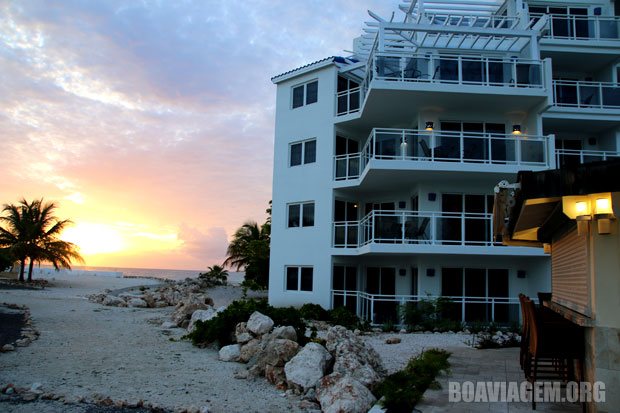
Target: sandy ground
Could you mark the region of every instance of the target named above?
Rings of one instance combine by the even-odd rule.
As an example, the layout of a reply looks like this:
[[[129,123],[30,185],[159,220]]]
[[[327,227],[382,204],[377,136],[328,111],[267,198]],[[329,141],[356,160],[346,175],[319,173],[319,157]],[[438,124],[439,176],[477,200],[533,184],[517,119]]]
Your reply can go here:
[[[194,348],[190,342],[174,340],[185,332],[179,329],[169,337],[152,319],[167,320],[173,308],[159,309],[139,309],[106,307],[87,301],[86,295],[107,289],[118,289],[138,285],[153,284],[157,281],[148,280],[87,276],[64,276],[53,281],[54,286],[43,290],[0,290],[0,301],[28,305],[34,324],[42,335],[29,346],[13,352],[0,354],[0,386],[10,383],[23,387],[29,387],[34,383],[42,383],[44,391],[72,397],[89,396],[99,393],[115,399],[134,400],[142,399],[169,408],[195,406],[209,406],[212,412],[266,412],[297,411],[298,400],[289,400],[264,380],[240,380],[232,377],[239,364],[218,362],[216,350]],[[241,293],[239,288],[225,288],[213,293],[215,305],[222,305]],[[26,412],[35,406],[2,403],[0,410],[10,412]],[[62,411],[71,411],[66,405]]]
[[[162,321],[168,321],[173,308],[147,309],[106,307],[88,301],[86,295],[109,289],[114,290],[135,286],[157,284],[155,280],[118,278],[82,275],[77,276],[61,275],[50,281],[52,286],[43,290],[0,290],[0,302],[23,304],[29,307],[35,328],[41,332],[40,338],[27,347],[8,353],[0,353],[0,386],[12,383],[21,387],[29,387],[34,383],[41,383],[44,391],[74,398],[92,396],[96,393],[116,399],[135,401],[141,399],[172,410],[177,407],[208,406],[212,412],[298,412],[299,398],[289,398],[262,379],[252,380],[234,379],[234,373],[240,364],[220,362],[215,349],[200,349],[192,346],[190,342],[178,339],[186,332],[180,329],[164,330],[159,327]],[[389,372],[400,370],[410,358],[431,347],[450,348],[464,347],[469,336],[452,334],[408,334],[389,333],[363,336],[379,352]],[[33,411],[48,413],[62,412],[81,413],[85,407],[38,401],[35,405],[0,403],[0,411],[11,413],[25,413]],[[242,295],[239,287],[220,287],[210,292],[216,307],[225,305]],[[385,344],[385,338],[399,336],[403,342],[391,345]]]

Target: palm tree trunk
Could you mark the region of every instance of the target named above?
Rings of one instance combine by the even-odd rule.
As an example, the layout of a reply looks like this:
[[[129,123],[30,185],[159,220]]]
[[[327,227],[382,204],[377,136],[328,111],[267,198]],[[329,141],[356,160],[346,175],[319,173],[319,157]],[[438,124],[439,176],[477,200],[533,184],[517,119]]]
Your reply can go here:
[[[28,278],[28,282],[32,282],[32,277],[34,261],[31,257],[29,264]]]
[[[20,268],[19,281],[24,282],[25,261],[25,259],[22,259],[21,261],[20,259]]]

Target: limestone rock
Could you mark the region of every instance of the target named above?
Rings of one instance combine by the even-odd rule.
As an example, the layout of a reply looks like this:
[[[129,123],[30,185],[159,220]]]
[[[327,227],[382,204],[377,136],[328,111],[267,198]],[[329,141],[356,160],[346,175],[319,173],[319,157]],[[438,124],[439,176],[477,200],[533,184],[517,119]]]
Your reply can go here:
[[[401,343],[401,338],[397,337],[390,337],[385,340],[386,345],[387,344],[397,344]]]
[[[271,336],[274,338],[289,339],[287,340],[297,341],[297,334],[295,329],[291,326],[281,326],[273,329]]]
[[[197,310],[205,310],[211,308],[213,304],[213,300],[209,297],[203,294],[189,294],[187,297],[178,303],[171,317],[173,322],[174,322],[180,327],[186,328],[189,324],[192,314]]]
[[[239,359],[240,351],[240,345],[236,344],[226,346],[222,347],[219,351],[219,359],[222,361],[236,361]]]
[[[264,315],[257,311],[255,311],[250,317],[247,323],[247,327],[249,331],[256,335],[262,335],[268,333],[272,329],[274,324],[273,320],[269,317]]]
[[[13,345],[9,344],[4,344],[6,345],[2,346],[1,351],[4,352],[14,351],[15,349],[15,347]]]
[[[243,322],[237,324],[235,330],[235,334],[236,342],[240,344],[243,344],[249,342],[253,337],[249,332],[247,328],[247,323]]]
[[[129,307],[142,308],[146,308],[148,307],[147,302],[140,298],[131,298],[127,303]]]
[[[361,383],[350,376],[344,376],[339,373],[333,373],[322,378],[316,392],[318,401],[324,413],[363,413],[368,411],[377,400],[368,389]]]
[[[333,371],[345,375],[349,375],[366,386],[371,388],[380,381],[386,375],[386,371],[378,354],[374,349],[367,345],[357,336],[352,332],[341,326],[334,326],[328,330],[326,345],[328,351],[334,356],[335,360]]]
[[[310,388],[315,386],[318,380],[322,378],[328,370],[332,357],[328,351],[324,347],[317,343],[310,342],[300,351],[286,364],[284,369],[287,381],[304,389]]]
[[[238,361],[243,363],[247,363],[259,352],[261,348],[261,344],[260,340],[255,339],[251,339],[250,341],[246,343],[241,347],[239,359]]]
[[[121,298],[113,295],[106,295],[100,303],[106,306],[112,306],[119,307],[123,306],[123,307],[127,305],[125,301]]]
[[[198,320],[203,321],[207,321],[213,319],[217,315],[216,311],[211,308],[204,310],[196,310],[191,316],[187,330],[191,333],[195,329],[195,325]]]

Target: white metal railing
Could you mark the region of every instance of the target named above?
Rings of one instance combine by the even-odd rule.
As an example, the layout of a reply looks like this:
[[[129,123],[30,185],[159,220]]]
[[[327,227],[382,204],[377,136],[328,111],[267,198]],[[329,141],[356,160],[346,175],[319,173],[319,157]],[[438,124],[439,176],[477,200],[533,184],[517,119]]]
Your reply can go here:
[[[588,16],[568,15],[550,14],[549,19],[543,30],[543,37],[554,39],[583,40],[620,40],[620,17],[616,16]],[[531,13],[531,20],[536,21],[542,17],[542,14],[535,13]]]
[[[371,294],[362,291],[332,290],[332,306],[345,306],[356,312],[359,317],[374,324],[379,324],[388,320],[394,321],[395,317],[399,322],[398,306],[441,298],[445,298],[450,300],[449,304],[456,315],[462,322],[471,321],[498,321],[503,322],[519,320],[519,300],[515,297],[482,297],[458,296],[399,295]],[[479,320],[470,316],[471,312],[477,316],[484,314],[486,320]]]
[[[564,107],[589,108],[596,108],[600,109],[607,108],[616,108],[620,109],[620,85],[617,83],[583,81],[553,80],[554,99],[553,101],[554,105]]]
[[[556,164],[558,167],[573,162],[581,164],[620,158],[620,151],[607,151],[585,150],[556,149]]]
[[[422,54],[407,55],[376,53],[371,57],[374,79],[409,82],[432,83],[442,83],[464,85],[478,85],[494,87],[501,87],[544,88],[544,61],[515,58],[504,58],[481,56]],[[367,72],[366,78],[372,76]]]
[[[404,160],[426,162],[454,162],[461,163],[514,165],[531,167],[535,166],[550,167],[549,144],[554,136],[515,135],[511,134],[437,131],[402,129],[375,128],[371,132],[360,153],[335,156],[334,173],[334,180],[342,180],[358,178],[366,168],[372,159],[383,160]]]
[[[493,238],[492,213],[461,213],[439,212],[405,211],[392,211],[374,210],[358,221],[340,221],[334,222],[333,243],[334,248],[356,248],[370,244],[404,244],[475,246],[501,246],[501,242],[495,242]]]
[[[420,15],[419,23],[426,23],[434,25],[478,28],[513,29],[518,26],[520,19],[519,17],[491,15],[469,15],[457,14],[435,13],[424,13]]]

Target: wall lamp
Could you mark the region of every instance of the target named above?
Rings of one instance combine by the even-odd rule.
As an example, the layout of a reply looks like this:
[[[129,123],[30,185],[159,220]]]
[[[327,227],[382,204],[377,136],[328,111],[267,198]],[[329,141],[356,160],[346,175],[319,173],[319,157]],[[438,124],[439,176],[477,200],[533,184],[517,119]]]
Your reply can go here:
[[[430,121],[427,121],[425,125],[425,130],[428,131],[433,131],[434,129],[434,122]]]
[[[586,235],[589,230],[589,221],[593,220],[597,222],[597,231],[599,235],[611,234],[611,221],[616,219],[612,208],[611,193],[600,193],[578,196],[566,196],[562,197],[563,211],[569,218],[576,220],[578,235]]]
[[[521,125],[517,124],[516,123],[513,127],[512,134],[515,135],[521,135],[522,133],[521,129]]]

